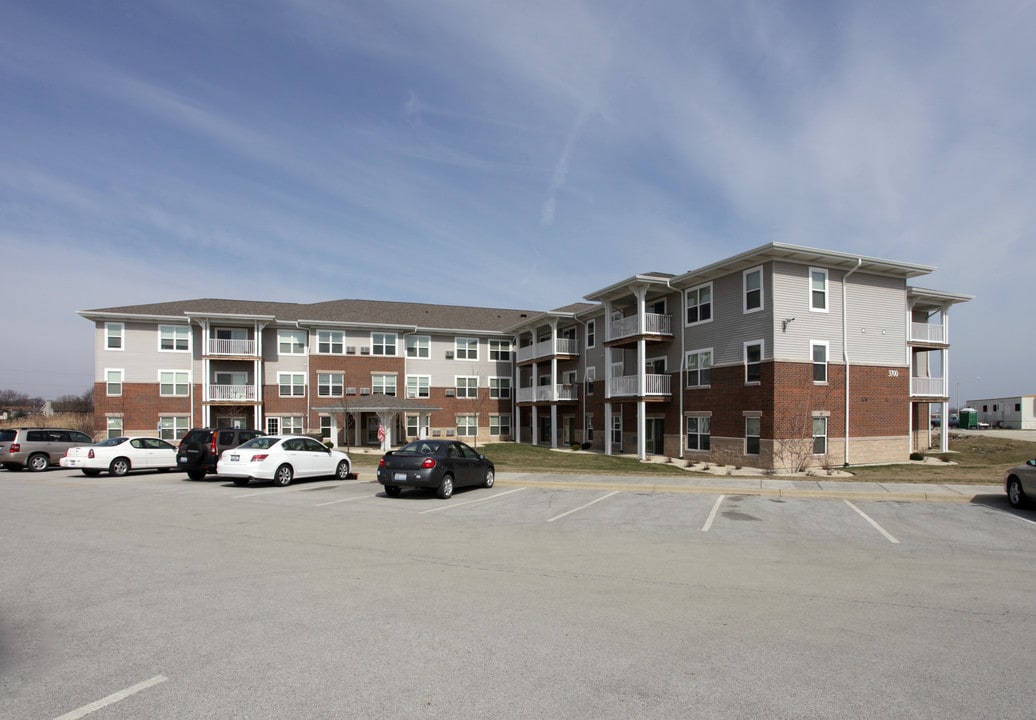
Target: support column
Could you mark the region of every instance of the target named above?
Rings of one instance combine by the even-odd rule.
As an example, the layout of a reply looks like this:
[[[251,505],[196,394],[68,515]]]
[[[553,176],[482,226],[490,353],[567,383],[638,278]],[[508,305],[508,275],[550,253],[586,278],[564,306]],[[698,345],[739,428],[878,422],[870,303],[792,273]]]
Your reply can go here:
[[[604,407],[605,411],[604,418],[605,426],[604,430],[605,434],[605,441],[604,446],[606,455],[612,455],[612,438],[611,434],[612,430],[612,405],[610,402],[606,402]]]

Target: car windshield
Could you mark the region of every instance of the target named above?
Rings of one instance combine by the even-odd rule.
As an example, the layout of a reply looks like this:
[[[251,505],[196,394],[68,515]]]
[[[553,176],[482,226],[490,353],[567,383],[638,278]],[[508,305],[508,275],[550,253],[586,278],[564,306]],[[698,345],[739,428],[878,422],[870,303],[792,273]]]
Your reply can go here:
[[[281,440],[281,437],[263,436],[261,437],[256,437],[240,446],[241,449],[268,449]]]
[[[96,446],[101,447],[111,447],[119,445],[127,441],[128,438],[124,437],[116,437],[114,438],[109,438],[103,441],[96,443]]]

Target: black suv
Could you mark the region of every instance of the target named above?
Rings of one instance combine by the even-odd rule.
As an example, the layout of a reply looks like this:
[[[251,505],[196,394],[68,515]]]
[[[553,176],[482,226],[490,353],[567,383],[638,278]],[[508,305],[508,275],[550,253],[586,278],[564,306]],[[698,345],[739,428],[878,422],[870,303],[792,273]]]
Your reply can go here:
[[[224,450],[234,448],[256,437],[264,435],[261,431],[250,429],[220,428],[197,428],[189,431],[180,442],[177,453],[177,465],[180,470],[185,470],[191,480],[200,480],[210,473],[215,473],[218,460]]]

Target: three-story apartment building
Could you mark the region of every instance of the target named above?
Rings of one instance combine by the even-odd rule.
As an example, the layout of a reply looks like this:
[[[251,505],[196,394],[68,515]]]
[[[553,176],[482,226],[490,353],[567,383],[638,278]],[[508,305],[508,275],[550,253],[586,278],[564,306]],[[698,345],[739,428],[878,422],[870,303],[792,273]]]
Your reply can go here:
[[[80,312],[96,324],[96,404],[99,423],[112,434],[154,428],[173,439],[194,424],[255,426],[271,432],[311,432],[341,444],[391,444],[412,437],[455,435],[476,440],[514,440],[558,447],[577,444],[609,453],[668,456],[776,469],[898,461],[931,445],[930,405],[948,415],[949,310],[972,296],[916,288],[906,282],[934,270],[927,266],[774,243],[680,274],[638,274],[586,295],[583,302],[542,312],[347,300],[308,305],[206,300]]]

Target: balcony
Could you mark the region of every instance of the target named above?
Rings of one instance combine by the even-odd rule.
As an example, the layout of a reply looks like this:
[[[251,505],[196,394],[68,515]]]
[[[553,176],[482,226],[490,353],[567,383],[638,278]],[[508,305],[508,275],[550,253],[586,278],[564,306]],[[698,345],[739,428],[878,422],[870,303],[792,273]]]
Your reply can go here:
[[[948,343],[947,337],[946,328],[943,324],[931,323],[911,322],[910,327],[910,341],[919,343],[928,344],[944,345]]]
[[[633,375],[609,378],[608,397],[640,397],[638,376]],[[645,378],[645,390],[644,397],[664,398],[671,397],[671,376],[667,374],[647,374]]]
[[[578,400],[578,384],[553,384],[518,388],[517,399],[519,403],[552,402],[573,402]]]
[[[225,385],[207,385],[206,399],[209,401],[220,402],[254,402],[257,398],[257,390],[255,385],[223,384]]]
[[[579,352],[578,341],[574,339],[564,338],[557,338],[553,342],[549,340],[518,348],[516,354],[517,363],[529,362],[542,358],[549,358],[557,355],[566,356],[577,356]]]
[[[672,337],[672,315],[648,313],[644,317],[644,327],[642,331],[639,326],[637,315],[622,318],[611,321],[609,343],[642,336],[654,336],[647,339],[668,339]]]
[[[911,397],[919,397],[948,398],[948,386],[944,378],[911,377]]]
[[[256,340],[230,339],[223,339],[209,338],[207,345],[207,355],[212,356],[247,357],[257,357]]]

